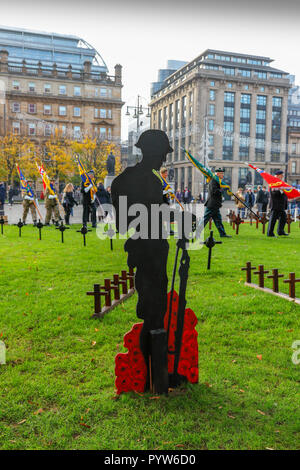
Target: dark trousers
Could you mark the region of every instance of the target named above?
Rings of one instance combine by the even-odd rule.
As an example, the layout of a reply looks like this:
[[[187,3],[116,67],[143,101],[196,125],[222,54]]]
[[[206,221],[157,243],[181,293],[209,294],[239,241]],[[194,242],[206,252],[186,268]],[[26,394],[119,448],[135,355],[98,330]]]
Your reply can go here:
[[[278,224],[277,231],[278,235],[280,235],[284,233],[284,228],[286,223],[286,219],[287,217],[285,211],[272,210],[271,213],[269,222],[268,227],[268,235],[273,235],[276,222],[278,219]]]
[[[84,204],[83,207],[83,225],[86,225],[89,220],[89,214],[91,214],[91,219],[92,225],[94,228],[97,224],[96,217],[96,207],[94,203],[90,203],[92,204]]]
[[[0,216],[4,216],[5,215],[4,210],[4,201],[3,204],[0,200]]]
[[[211,209],[206,207],[205,209],[204,216],[204,228],[209,221],[211,217],[212,218],[215,224],[215,225],[219,232],[220,236],[222,236],[226,235],[226,234],[222,221],[222,219],[220,211],[218,208],[214,209]]]

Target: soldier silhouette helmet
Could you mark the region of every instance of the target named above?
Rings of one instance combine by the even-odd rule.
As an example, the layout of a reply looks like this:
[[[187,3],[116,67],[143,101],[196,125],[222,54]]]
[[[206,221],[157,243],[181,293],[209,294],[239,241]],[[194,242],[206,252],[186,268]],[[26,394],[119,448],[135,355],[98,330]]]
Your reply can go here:
[[[166,154],[174,151],[170,145],[169,140],[167,134],[163,131],[154,129],[148,130],[142,133],[139,138],[137,143],[135,145],[136,147],[141,149],[143,153],[151,154],[156,155]]]

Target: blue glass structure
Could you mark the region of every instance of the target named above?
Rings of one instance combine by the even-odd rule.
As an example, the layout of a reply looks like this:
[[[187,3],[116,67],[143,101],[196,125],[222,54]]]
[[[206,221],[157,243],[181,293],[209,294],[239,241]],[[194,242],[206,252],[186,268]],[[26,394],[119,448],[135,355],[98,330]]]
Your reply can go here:
[[[44,68],[52,68],[55,63],[58,69],[66,69],[71,65],[75,72],[82,72],[84,69],[84,62],[89,61],[91,64],[91,73],[108,73],[108,69],[101,55],[89,44],[84,40],[76,36],[42,32],[0,26],[0,50],[7,50],[9,65],[14,66],[20,66],[25,59],[26,64],[34,69],[38,67],[39,61]]]

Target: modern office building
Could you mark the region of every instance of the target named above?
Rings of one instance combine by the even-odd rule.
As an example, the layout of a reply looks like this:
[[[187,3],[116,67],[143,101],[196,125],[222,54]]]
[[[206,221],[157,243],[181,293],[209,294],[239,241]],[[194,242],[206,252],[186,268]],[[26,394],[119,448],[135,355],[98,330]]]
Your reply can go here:
[[[208,49],[165,79],[160,89],[151,98],[151,127],[165,130],[168,134],[175,152],[168,155],[168,164],[174,165],[176,186],[180,188],[188,186],[196,197],[203,189],[203,176],[186,160],[184,148],[189,149],[194,156],[213,169],[218,166],[224,167],[226,180],[235,192],[239,186],[256,185],[261,182],[260,176],[248,168],[245,162],[251,162],[271,173],[278,169],[286,169],[286,144],[288,93],[291,86],[286,72],[272,67],[270,58]]]
[[[151,83],[150,95],[152,96],[160,89],[161,89],[167,77],[168,77],[172,74],[177,70],[182,67],[188,63],[186,61],[172,60],[168,60],[167,63],[167,67],[164,69],[159,69],[158,72],[157,81]]]
[[[110,75],[107,67],[99,52],[81,38],[74,36],[25,30],[16,28],[0,27],[0,90],[2,90],[0,101],[0,136],[11,132],[27,136],[41,144],[52,135],[55,129],[59,129],[62,135],[69,138],[80,139],[86,135],[97,137],[99,141],[108,139],[119,144],[121,132],[121,109],[123,104],[121,96],[122,84],[122,65],[115,65],[114,76]]]

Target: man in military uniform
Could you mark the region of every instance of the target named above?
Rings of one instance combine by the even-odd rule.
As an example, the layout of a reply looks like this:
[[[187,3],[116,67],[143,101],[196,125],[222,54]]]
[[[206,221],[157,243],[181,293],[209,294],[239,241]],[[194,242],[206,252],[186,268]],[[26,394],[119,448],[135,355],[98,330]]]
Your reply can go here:
[[[60,220],[61,220],[59,211],[58,198],[55,188],[55,180],[51,179],[50,184],[51,188],[54,193],[52,195],[48,188],[46,189],[45,196],[45,204],[46,212],[45,225],[48,226],[50,225],[50,221],[53,213],[56,225],[58,225],[59,221]]]
[[[89,214],[91,214],[92,227],[95,228],[97,227],[97,223],[96,216],[97,208],[95,202],[96,198],[96,194],[93,189],[93,184],[86,182],[81,184],[81,192],[83,196],[82,198],[83,210],[83,225],[87,226],[86,225],[89,220]],[[95,177],[93,169],[88,172],[88,175],[93,183]]]
[[[222,191],[219,183],[215,179],[211,179],[209,183],[208,190],[208,196],[207,200],[204,205],[205,205],[204,220],[203,219],[204,228],[209,221],[211,217],[212,218],[218,230],[221,238],[232,238],[226,234],[225,229],[223,225],[220,210],[222,206]],[[224,177],[224,169],[219,168],[215,170],[215,174],[222,180]]]
[[[32,182],[31,180],[27,180],[28,185],[29,185],[31,190],[31,194],[27,191],[23,191],[23,216],[22,220],[24,225],[26,224],[26,220],[29,210],[30,209],[33,222],[34,226],[36,225],[37,221],[37,217],[36,208],[34,202],[34,193],[32,189]]]
[[[271,188],[270,195],[270,207],[271,211],[270,216],[268,227],[268,237],[275,237],[274,230],[277,219],[278,222],[277,232],[279,236],[286,236],[288,235],[284,230],[287,218],[285,210],[287,209],[288,203],[288,198],[284,191],[279,188],[273,187],[275,188]],[[282,170],[279,170],[274,173],[276,177],[282,180],[284,174]]]

